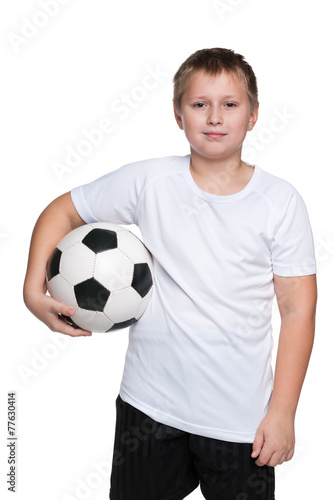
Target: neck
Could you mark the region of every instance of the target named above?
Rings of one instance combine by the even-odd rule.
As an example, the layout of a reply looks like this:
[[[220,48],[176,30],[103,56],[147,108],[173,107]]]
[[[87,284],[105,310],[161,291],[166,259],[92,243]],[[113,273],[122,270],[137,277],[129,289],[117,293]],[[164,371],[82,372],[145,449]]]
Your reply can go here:
[[[217,158],[205,158],[198,155],[195,152],[191,151],[191,171],[198,176],[206,177],[211,177],[218,176],[222,173],[230,175],[231,177],[235,177],[241,173],[247,165],[241,160],[241,153],[225,159]]]
[[[243,162],[240,157],[236,157],[225,160],[221,160],[201,158],[196,155],[191,154],[190,169],[192,177],[196,184],[204,190],[213,194],[228,195],[239,191],[244,188],[251,178],[253,174],[253,168]]]

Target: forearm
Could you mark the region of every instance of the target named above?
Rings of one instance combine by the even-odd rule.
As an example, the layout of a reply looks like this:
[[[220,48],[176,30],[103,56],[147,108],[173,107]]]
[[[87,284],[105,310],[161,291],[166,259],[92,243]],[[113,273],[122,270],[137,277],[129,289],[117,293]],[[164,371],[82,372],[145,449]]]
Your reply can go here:
[[[55,200],[44,210],[38,219],[32,234],[26,275],[24,285],[24,301],[29,308],[29,300],[32,293],[41,293],[45,292],[45,271],[48,258],[58,242],[69,232],[76,227],[84,223],[75,211],[68,192]]]
[[[264,465],[275,466],[291,459],[293,455],[295,443],[294,419],[301,390],[307,369],[313,345],[315,325],[315,316],[317,295],[316,276],[310,275],[295,277],[284,277],[274,274],[274,282],[277,300],[281,318],[281,325],[275,371],[275,375],[271,403],[267,414],[258,427],[253,445],[252,457],[257,457],[256,464],[260,466]]]
[[[294,417],[303,383],[306,373],[311,353],[314,339],[315,323],[314,312],[302,315],[295,312],[290,312],[281,318],[281,327],[277,355],[273,390],[271,402],[270,406],[270,410],[284,413]]]
[[[91,332],[77,328],[77,329],[67,324],[66,317],[74,314],[73,308],[57,301],[50,296],[46,294],[46,267],[49,256],[59,241],[69,232],[79,226],[85,223],[78,214],[71,200],[70,193],[66,193],[55,200],[44,210],[37,221],[32,235],[27,270],[23,292],[25,304],[32,313],[52,330],[75,337],[80,336],[90,336]]]

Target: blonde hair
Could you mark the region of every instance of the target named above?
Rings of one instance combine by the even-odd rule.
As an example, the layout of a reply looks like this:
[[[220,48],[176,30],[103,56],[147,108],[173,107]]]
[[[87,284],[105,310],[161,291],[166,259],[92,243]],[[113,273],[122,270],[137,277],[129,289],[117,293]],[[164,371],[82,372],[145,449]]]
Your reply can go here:
[[[181,112],[181,101],[192,77],[199,71],[204,71],[210,75],[215,76],[223,71],[235,73],[242,81],[245,87],[249,100],[251,113],[258,104],[258,90],[256,77],[251,66],[247,63],[242,55],[236,53],[232,50],[222,48],[200,49],[194,53],[185,60],[174,75],[173,80],[174,87],[173,102],[177,112]]]

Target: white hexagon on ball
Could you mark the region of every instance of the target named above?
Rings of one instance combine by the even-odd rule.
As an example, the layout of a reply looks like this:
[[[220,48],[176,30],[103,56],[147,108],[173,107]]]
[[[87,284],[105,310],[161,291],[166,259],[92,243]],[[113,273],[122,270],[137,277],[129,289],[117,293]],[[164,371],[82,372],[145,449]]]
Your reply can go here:
[[[72,246],[63,252],[60,262],[60,274],[73,285],[75,285],[92,277],[95,261],[95,253],[93,252],[83,244],[79,243],[79,244]]]
[[[82,225],[73,230],[62,238],[62,239],[57,245],[58,248],[62,251],[64,251],[70,247],[77,244],[81,242],[84,237],[91,231],[91,227],[88,225]]]
[[[134,318],[141,304],[142,298],[132,287],[128,287],[128,288],[112,293],[109,298],[104,308],[104,312],[108,318],[115,323],[120,323],[126,321],[132,317]]]
[[[107,318],[104,313],[96,311],[89,311],[79,308],[78,308],[72,318],[76,324],[80,325],[80,327],[89,331],[93,331],[98,333],[102,333],[108,331],[113,326],[114,322]]]
[[[77,304],[74,291],[74,287],[69,283],[59,274],[51,279],[48,283],[48,288],[49,292],[54,299],[59,301],[76,309],[78,307]]]
[[[97,254],[96,259],[94,273],[94,278],[98,281],[111,292],[125,288],[131,285],[134,269],[133,263],[118,249],[113,249]]]
[[[117,235],[118,241],[118,246],[124,254],[126,254],[134,264],[136,263],[145,262],[147,259],[147,251],[145,247],[139,238],[137,238],[134,234],[129,231],[120,231]]]

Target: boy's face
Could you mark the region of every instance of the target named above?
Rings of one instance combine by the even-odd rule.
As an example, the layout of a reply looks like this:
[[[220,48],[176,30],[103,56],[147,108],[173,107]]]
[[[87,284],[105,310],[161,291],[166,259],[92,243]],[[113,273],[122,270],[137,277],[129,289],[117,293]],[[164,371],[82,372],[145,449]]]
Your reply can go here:
[[[199,71],[192,78],[187,89],[183,95],[180,112],[175,111],[176,120],[179,126],[184,132],[190,144],[192,157],[198,155],[201,159],[218,160],[229,160],[233,158],[240,158],[242,146],[246,133],[254,127],[258,116],[258,107],[251,113],[248,96],[243,83],[236,74],[223,72],[215,76],[210,75],[203,71]]]

